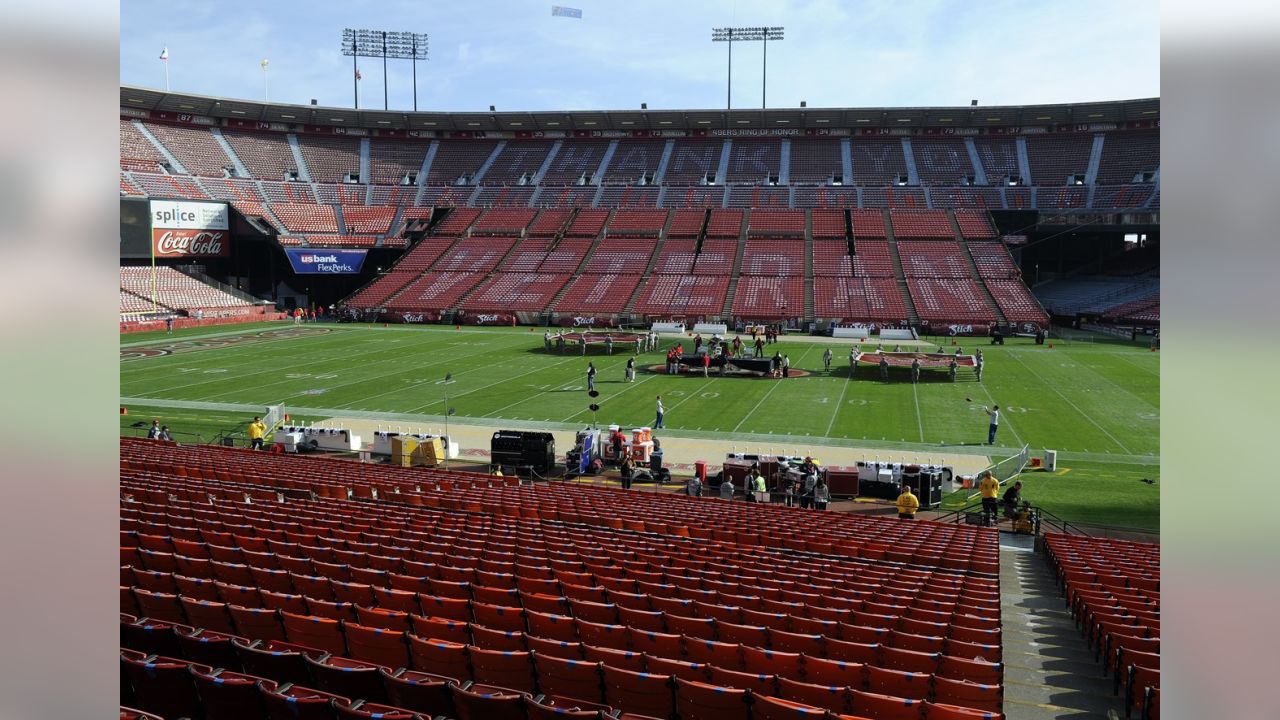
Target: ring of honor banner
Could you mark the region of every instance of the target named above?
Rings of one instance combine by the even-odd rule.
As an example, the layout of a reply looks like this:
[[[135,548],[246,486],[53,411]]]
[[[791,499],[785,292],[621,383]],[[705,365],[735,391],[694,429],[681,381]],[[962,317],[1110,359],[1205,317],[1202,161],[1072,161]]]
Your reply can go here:
[[[303,248],[283,248],[295,273],[300,274],[352,274],[359,273],[367,255],[367,250],[338,249],[326,248],[321,249]]]
[[[165,258],[204,257],[227,257],[230,253],[229,212],[227,203],[190,202],[151,200],[150,204],[151,216],[152,249],[154,257]]]

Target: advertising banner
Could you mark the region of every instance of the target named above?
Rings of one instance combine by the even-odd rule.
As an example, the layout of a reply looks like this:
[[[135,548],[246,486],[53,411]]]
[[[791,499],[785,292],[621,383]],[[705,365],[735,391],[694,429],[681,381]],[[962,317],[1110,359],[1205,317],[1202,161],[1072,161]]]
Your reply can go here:
[[[354,274],[360,271],[367,254],[367,249],[341,249],[283,248],[295,273],[302,274]]]
[[[515,316],[507,313],[483,313],[467,312],[462,314],[460,321],[462,324],[473,325],[492,325],[513,326],[517,323]]]
[[[150,200],[150,207],[152,252],[157,257],[227,257],[230,249],[229,210],[227,203],[193,202],[161,200]]]
[[[420,324],[437,322],[440,318],[440,312],[432,310],[422,310],[418,311],[410,310],[392,310],[388,309],[387,316],[384,321],[408,324]]]
[[[229,231],[223,230],[162,229],[153,227],[152,238],[155,257],[225,257],[229,255]]]
[[[585,328],[600,327],[613,327],[616,323],[616,318],[611,315],[595,315],[591,316],[581,315],[575,315],[571,316],[561,316],[558,320],[559,325],[563,327]]]

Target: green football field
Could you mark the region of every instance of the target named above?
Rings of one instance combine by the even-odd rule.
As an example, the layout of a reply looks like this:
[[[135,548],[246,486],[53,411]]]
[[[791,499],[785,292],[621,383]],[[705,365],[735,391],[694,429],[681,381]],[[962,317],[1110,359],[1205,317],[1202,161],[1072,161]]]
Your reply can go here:
[[[431,422],[442,419],[446,388],[457,419],[517,419],[565,429],[590,423],[585,373],[588,360],[596,364],[600,424],[647,425],[653,423],[655,395],[664,397],[667,431],[695,436],[772,436],[795,445],[816,437],[857,447],[920,450],[985,444],[988,419],[982,408],[997,402],[1002,408],[999,436],[989,455],[1002,458],[1029,444],[1034,456],[1046,447],[1060,451],[1057,474],[1027,474],[1026,496],[1069,520],[1141,528],[1158,528],[1158,487],[1139,480],[1159,477],[1159,353],[1124,342],[1055,342],[1052,348],[1013,338],[1004,347],[981,344],[987,361],[982,383],[962,369],[957,383],[925,370],[923,382],[913,386],[904,370],[887,385],[865,367],[851,380],[847,360],[850,345],[787,339],[770,348],[790,355],[792,367],[810,374],[785,380],[662,375],[646,369],[663,363],[663,350],[642,356],[636,383],[623,383],[623,366],[632,353],[619,343],[613,355],[544,352],[541,329],[436,326],[294,325],[276,323],[121,336],[121,396],[131,415],[120,417],[123,432],[142,418],[158,417],[180,432],[198,432],[208,440],[219,431],[243,428],[246,414],[225,406],[284,404],[296,419],[315,420],[361,411]],[[830,372],[823,369],[822,352],[830,346],[835,356]],[[958,340],[968,354],[975,339]]]

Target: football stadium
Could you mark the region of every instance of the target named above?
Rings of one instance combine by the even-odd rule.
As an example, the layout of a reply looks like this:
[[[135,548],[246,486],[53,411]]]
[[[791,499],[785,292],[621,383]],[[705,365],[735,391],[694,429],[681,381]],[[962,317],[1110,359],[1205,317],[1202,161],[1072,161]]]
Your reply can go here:
[[[1046,104],[665,109],[423,110],[392,109],[358,69],[417,57],[425,34],[347,29],[332,50],[356,84],[354,101],[298,104],[121,84],[119,98],[120,311],[120,718],[664,719],[669,720],[1158,718],[1160,713],[1160,98]],[[712,40],[770,45],[787,37],[774,26],[714,28]],[[556,18],[583,20],[581,9],[553,7]]]

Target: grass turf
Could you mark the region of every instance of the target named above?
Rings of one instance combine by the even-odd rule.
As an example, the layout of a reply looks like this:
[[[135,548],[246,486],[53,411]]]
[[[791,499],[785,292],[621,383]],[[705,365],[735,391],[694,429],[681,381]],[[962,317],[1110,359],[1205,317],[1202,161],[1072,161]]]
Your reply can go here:
[[[1028,443],[1035,454],[1045,447],[1057,450],[1066,475],[1028,475],[1025,496],[1072,521],[1158,528],[1158,487],[1137,482],[1140,477],[1159,478],[1159,357],[1142,346],[1111,342],[1072,342],[1052,348],[1013,338],[1004,347],[982,344],[987,362],[982,383],[963,370],[956,384],[925,370],[923,383],[911,385],[904,370],[886,385],[867,367],[850,379],[847,358],[850,345],[787,340],[772,347],[790,355],[792,366],[813,374],[785,380],[661,375],[646,370],[663,362],[662,351],[642,355],[636,383],[623,383],[623,368],[630,353],[619,343],[613,355],[543,352],[541,328],[467,328],[263,323],[122,336],[121,392],[132,412],[121,418],[122,432],[133,433],[132,423],[155,415],[178,431],[211,435],[247,422],[247,415],[217,410],[213,404],[267,405],[283,402],[298,419],[319,419],[355,410],[437,419],[444,413],[444,375],[453,373],[447,391],[458,418],[516,419],[566,427],[590,423],[584,371],[589,360],[596,364],[600,424],[647,425],[654,421],[654,396],[663,395],[668,430],[716,434],[753,433],[800,445],[809,436],[862,447],[920,449],[985,443],[987,427],[983,405],[1001,404],[1001,427],[992,456],[1005,456]],[[827,346],[836,354],[830,372],[823,369],[821,355]],[[960,339],[966,353],[977,347],[971,339]]]

